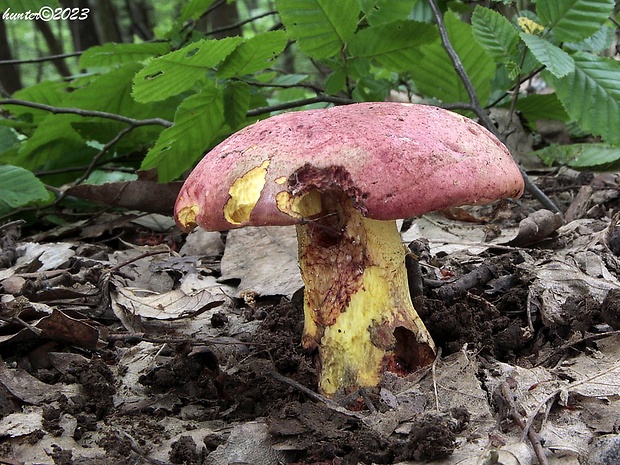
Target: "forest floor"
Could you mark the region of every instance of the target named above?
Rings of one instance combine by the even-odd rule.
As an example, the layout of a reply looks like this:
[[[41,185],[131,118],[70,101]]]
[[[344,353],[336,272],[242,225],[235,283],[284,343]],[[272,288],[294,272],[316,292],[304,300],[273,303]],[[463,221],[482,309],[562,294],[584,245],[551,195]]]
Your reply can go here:
[[[620,455],[620,229],[613,214],[619,211],[620,181],[617,175],[580,173],[560,169],[539,175],[534,180],[564,211],[564,219],[543,209],[529,196],[484,208],[451,210],[422,217],[403,225],[403,239],[415,249],[419,266],[409,269],[423,290],[412,298],[441,352],[433,365],[403,378],[387,373],[380,385],[340,403],[318,395],[312,354],[304,353],[300,344],[302,328],[301,283],[297,269],[294,230],[265,228],[238,230],[227,234],[196,232],[184,237],[161,216],[105,212],[38,232],[11,227],[3,228],[0,261],[0,464],[278,464],[432,463],[437,464],[618,464]]]

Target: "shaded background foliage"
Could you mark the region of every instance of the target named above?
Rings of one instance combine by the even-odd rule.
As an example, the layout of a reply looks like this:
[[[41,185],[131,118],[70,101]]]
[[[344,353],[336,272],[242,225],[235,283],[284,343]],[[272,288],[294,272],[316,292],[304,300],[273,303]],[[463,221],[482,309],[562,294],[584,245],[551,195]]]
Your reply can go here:
[[[136,170],[151,170],[161,183],[181,178],[207,150],[232,133],[257,120],[279,112],[355,102],[394,99],[434,104],[475,116],[484,108],[502,107],[517,111],[533,132],[539,119],[555,119],[568,125],[572,134],[571,144],[542,146],[536,154],[548,163],[563,163],[576,167],[609,167],[620,158],[620,64],[618,60],[618,7],[613,0],[559,0],[554,2],[385,0],[193,0],[185,2],[49,0],[46,5],[63,14],[87,12],[83,20],[28,21],[12,15],[41,9],[41,1],[1,0],[0,7],[0,216],[6,220],[35,207],[66,202],[63,186],[134,179]],[[445,44],[449,41],[460,62],[458,67]]]

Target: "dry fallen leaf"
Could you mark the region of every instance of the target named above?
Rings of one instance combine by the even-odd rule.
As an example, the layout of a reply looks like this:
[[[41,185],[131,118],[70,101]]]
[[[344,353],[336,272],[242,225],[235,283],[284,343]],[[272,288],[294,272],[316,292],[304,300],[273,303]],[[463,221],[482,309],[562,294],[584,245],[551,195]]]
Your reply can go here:
[[[291,227],[273,226],[275,227],[248,227],[230,231],[227,236],[225,252],[221,262],[222,281],[237,279],[241,281],[237,288],[239,292],[252,291],[264,296],[277,295],[284,295],[290,298],[294,293],[303,287],[297,259],[297,241],[295,228]]]

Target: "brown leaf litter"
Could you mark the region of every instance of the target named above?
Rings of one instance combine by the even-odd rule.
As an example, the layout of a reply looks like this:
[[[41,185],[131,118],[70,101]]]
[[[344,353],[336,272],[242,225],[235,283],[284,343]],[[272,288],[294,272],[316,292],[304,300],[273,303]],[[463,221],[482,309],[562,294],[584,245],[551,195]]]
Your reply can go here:
[[[318,394],[312,354],[303,353],[300,342],[303,320],[295,256],[279,231],[225,236],[197,233],[184,238],[161,218],[136,214],[124,216],[108,213],[22,238],[16,228],[4,229],[0,257],[0,459],[3,463],[82,464],[224,464],[233,463],[348,464],[367,463],[500,464],[606,464],[618,443],[620,408],[619,322],[618,185],[615,177],[590,177],[567,172],[538,180],[572,218],[561,225],[555,215],[540,210],[529,200],[441,215],[426,215],[403,225],[404,240],[412,245],[416,260],[410,271],[415,304],[442,352],[431,367],[403,378],[388,373],[377,388],[361,390],[344,399],[327,399]]]

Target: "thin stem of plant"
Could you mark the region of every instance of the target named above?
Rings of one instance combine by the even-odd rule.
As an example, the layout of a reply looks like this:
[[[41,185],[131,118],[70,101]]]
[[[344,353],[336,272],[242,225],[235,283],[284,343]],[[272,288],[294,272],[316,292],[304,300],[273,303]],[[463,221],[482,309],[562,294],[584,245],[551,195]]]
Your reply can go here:
[[[42,62],[51,61],[59,59],[68,58],[74,57],[82,55],[82,51],[74,52],[55,55],[50,55],[36,58],[26,59],[0,60],[0,66],[6,65],[23,64],[29,64]]]
[[[0,105],[16,105],[39,109],[54,114],[73,114],[85,117],[97,117],[122,122],[128,124],[133,127],[152,125],[159,125],[167,128],[172,126],[174,123],[161,118],[152,118],[140,120],[112,113],[94,110],[88,110],[77,108],[54,107],[50,105],[19,99],[10,98],[0,100]]]
[[[489,116],[482,107],[479,100],[472,82],[465,69],[449,38],[442,14],[435,0],[428,0],[437,23],[443,47],[448,55],[453,64],[455,70],[463,83],[471,103],[471,109],[476,115],[482,124],[499,139],[503,140],[502,136],[498,131],[493,122]],[[529,177],[522,167],[519,167],[525,184],[526,190],[546,208],[553,212],[561,213],[560,209],[529,179]]]
[[[257,116],[275,111],[279,111],[317,103],[331,103],[339,105],[344,105],[354,103],[352,100],[344,98],[325,95],[320,95],[318,96],[309,98],[280,104],[267,107],[259,107],[248,111],[246,116],[250,117]]]

